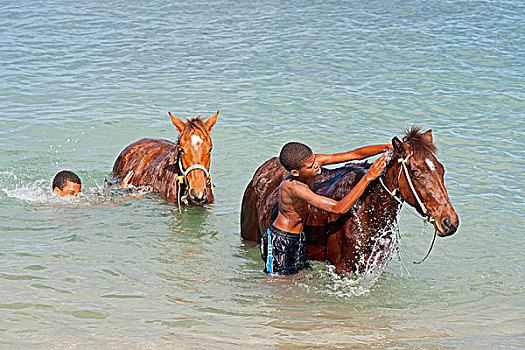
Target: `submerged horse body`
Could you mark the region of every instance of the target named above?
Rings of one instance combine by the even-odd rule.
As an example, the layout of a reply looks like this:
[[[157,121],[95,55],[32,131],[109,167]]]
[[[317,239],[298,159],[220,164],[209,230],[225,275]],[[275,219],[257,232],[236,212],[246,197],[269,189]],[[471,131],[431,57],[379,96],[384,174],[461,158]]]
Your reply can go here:
[[[444,185],[444,169],[435,156],[436,148],[432,142],[432,135],[430,130],[424,133],[418,128],[413,128],[407,132],[402,141],[397,138],[392,139],[393,147],[392,157],[381,177],[371,182],[356,204],[345,215],[332,214],[311,206],[304,229],[306,238],[308,260],[327,261],[334,265],[337,272],[364,272],[372,264],[386,264],[391,256],[400,203],[405,201],[433,223],[437,235],[444,237],[455,233],[459,224],[459,219],[451,204]],[[281,165],[278,158],[272,158],[261,165],[248,185],[243,196],[241,211],[241,236],[247,240],[260,242],[261,235],[271,224],[277,209],[279,185],[288,173]],[[367,172],[369,165],[354,165],[350,164],[336,169],[322,169],[321,174],[317,176],[314,191],[318,194],[332,198],[339,201],[352,189]]]
[[[143,138],[129,145],[120,153],[113,166],[113,173],[121,178],[130,176],[128,182],[136,186],[148,186],[168,200],[173,201],[181,198],[190,204],[213,204],[213,187],[209,170],[211,161],[212,142],[210,132],[216,122],[219,112],[217,111],[214,116],[205,121],[198,117],[184,122],[170,113],[171,120],[179,132],[179,137],[176,143],[162,139]],[[185,196],[181,195],[184,190]]]

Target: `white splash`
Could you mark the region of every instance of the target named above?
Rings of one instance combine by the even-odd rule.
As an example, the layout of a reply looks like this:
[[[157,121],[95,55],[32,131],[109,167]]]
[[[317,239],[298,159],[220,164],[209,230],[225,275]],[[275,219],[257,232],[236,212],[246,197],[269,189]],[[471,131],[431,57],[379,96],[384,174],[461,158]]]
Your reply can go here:
[[[106,180],[103,185],[98,185],[91,187],[83,186],[82,190],[76,198],[63,197],[55,194],[52,190],[52,186],[50,180],[41,179],[34,182],[25,182],[16,175],[12,173],[4,172],[0,172],[0,196],[4,193],[8,197],[18,201],[36,205],[55,206],[84,207],[106,203],[111,204],[111,202],[117,204],[123,200],[129,198],[146,195],[152,192],[151,188],[146,186],[134,187],[127,189],[116,188]],[[17,183],[11,184],[6,184],[3,182],[13,182],[13,179]]]
[[[59,201],[58,196],[53,193],[51,189],[51,185],[48,181],[44,180],[39,180],[35,182],[27,184],[18,184],[10,188],[6,188],[2,186],[1,190],[9,197],[18,200],[30,203],[56,203]]]
[[[396,220],[382,230],[374,241],[374,246],[372,250],[372,254],[365,260],[363,256],[357,264],[363,267],[355,273],[351,273],[341,274],[337,273],[335,267],[329,264],[323,269],[313,273],[308,284],[304,284],[307,288],[316,290],[319,293],[344,298],[350,298],[369,294],[373,286],[381,276],[388,263],[397,252],[397,237],[396,233],[399,228],[398,223],[400,213],[398,213]],[[358,248],[363,242],[357,242]],[[359,228],[361,223],[357,219]]]

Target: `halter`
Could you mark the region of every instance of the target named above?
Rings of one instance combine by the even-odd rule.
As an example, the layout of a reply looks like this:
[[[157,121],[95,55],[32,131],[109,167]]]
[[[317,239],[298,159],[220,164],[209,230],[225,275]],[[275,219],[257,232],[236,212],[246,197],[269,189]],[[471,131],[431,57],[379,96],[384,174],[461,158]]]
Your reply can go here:
[[[401,174],[403,171],[406,179],[412,194],[425,216],[421,215],[417,212],[416,216],[421,217],[428,223],[434,223],[435,221],[420,198],[414,187],[413,183],[406,165],[408,160],[412,155],[411,153],[408,157],[404,158],[403,157],[398,159],[398,163],[401,163],[401,167],[398,174],[398,187],[391,191],[387,188],[382,179],[382,176],[379,178],[380,182],[385,189],[398,203],[403,204],[403,202],[396,197],[396,193],[400,191],[399,186]]]
[[[422,234],[425,232],[428,224],[436,222],[421,200],[415,189],[407,167],[406,165],[409,159],[412,155],[412,152],[407,158],[402,157],[398,159],[398,163],[401,163],[401,167],[399,171],[398,178],[398,183],[397,187],[392,192],[387,188],[382,179],[383,176],[378,177],[380,182],[384,188],[400,205],[400,208],[403,204],[403,201],[396,196],[396,192],[400,192],[399,186],[401,173],[404,172],[406,179],[412,194],[413,195],[422,211],[427,216],[423,216],[418,213],[411,210],[411,212],[418,217],[423,219],[424,226]],[[426,260],[430,254],[434,244],[437,235],[434,230],[434,236],[430,247],[427,253],[424,258],[419,261],[413,261],[410,257],[407,252],[403,246],[403,249],[408,258],[415,264],[420,264]]]
[[[200,164],[194,164],[189,167],[184,171],[181,158],[179,154],[178,164],[179,168],[183,175],[178,176],[176,180],[178,185],[177,197],[178,201],[178,205],[179,213],[181,213],[181,189],[183,184],[188,181],[187,179],[187,175],[194,170],[200,169],[205,172],[207,182],[210,186],[213,197],[214,195],[214,186],[212,180],[211,174],[207,168]]]

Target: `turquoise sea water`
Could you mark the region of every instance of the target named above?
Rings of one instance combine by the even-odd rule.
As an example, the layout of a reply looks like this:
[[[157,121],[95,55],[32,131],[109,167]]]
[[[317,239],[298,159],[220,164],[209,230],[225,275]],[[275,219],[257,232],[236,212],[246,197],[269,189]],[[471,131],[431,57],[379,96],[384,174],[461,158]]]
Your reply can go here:
[[[270,2],[205,1],[187,2],[141,1],[72,3],[26,0],[2,3],[0,14],[0,319],[0,349],[73,348],[220,348],[468,349],[525,348],[524,259],[525,107],[524,103],[525,5],[519,1],[320,1]],[[269,279],[263,274],[258,248],[246,245],[239,238],[240,201],[245,187],[261,162],[277,154],[285,141],[303,141],[320,153],[340,152],[368,144],[385,143],[414,123],[432,130],[440,161],[445,165],[448,192],[461,221],[456,235],[438,240],[427,262],[414,266],[404,254],[394,258],[382,274],[371,279],[334,275],[330,266],[317,262],[312,270],[289,279]],[[141,190],[121,191],[106,188],[103,183],[121,149],[141,137],[176,138],[167,110],[185,119],[197,115],[210,116],[221,110],[213,135],[212,169],[218,205],[208,208],[191,208],[179,215],[177,208],[154,195],[122,202]],[[431,240],[430,230],[421,236],[422,223],[403,209],[400,224],[403,246],[414,259],[424,256]],[[75,201],[51,196],[50,180],[61,169],[72,169],[82,177],[84,195]]]

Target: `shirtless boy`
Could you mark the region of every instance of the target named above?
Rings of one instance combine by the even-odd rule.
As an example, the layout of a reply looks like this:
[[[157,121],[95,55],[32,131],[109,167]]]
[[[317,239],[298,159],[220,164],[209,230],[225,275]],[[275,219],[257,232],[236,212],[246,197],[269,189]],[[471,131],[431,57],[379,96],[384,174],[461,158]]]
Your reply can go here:
[[[368,172],[350,192],[339,201],[313,193],[314,184],[316,176],[321,173],[321,166],[362,159],[379,154],[391,148],[390,144],[368,146],[362,147],[349,152],[334,154],[314,154],[308,146],[297,142],[290,142],[282,147],[279,158],[282,165],[290,174],[281,182],[279,190],[278,216],[262,238],[261,245],[262,258],[266,263],[265,272],[275,275],[288,275],[295,274],[301,270],[310,267],[306,257],[306,247],[303,229],[310,205],[332,213],[342,214],[347,212],[360,197],[370,182],[379,176],[385,165],[385,156],[383,155],[372,164]]]

